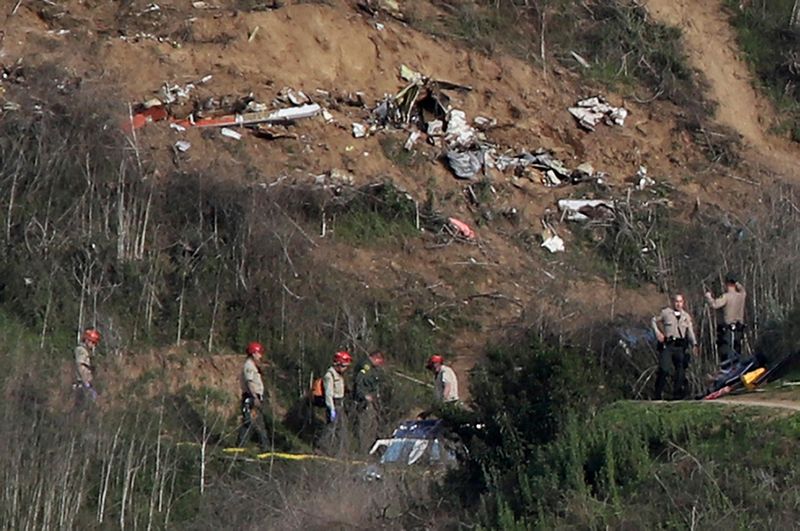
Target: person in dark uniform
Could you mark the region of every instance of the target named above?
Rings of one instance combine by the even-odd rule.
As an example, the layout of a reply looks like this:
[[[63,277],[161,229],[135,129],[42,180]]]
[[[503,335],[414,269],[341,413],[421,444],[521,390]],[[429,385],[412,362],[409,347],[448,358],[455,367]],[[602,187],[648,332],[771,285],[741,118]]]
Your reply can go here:
[[[678,399],[685,398],[688,390],[686,373],[692,354],[697,354],[697,343],[693,328],[693,322],[691,317],[684,309],[685,301],[682,294],[678,293],[672,297],[672,307],[666,307],[657,315],[652,318],[651,324],[659,345],[659,361],[656,378],[655,391],[655,399],[661,400],[668,376],[673,376],[673,398]]]

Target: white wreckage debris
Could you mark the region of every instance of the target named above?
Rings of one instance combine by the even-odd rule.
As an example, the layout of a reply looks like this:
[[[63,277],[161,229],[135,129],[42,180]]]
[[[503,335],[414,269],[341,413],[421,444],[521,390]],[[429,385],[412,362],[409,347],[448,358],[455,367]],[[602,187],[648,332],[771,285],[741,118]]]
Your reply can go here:
[[[556,233],[554,229],[543,222],[544,227],[542,233],[542,242],[541,246],[547,249],[552,253],[561,252],[565,252],[565,245],[563,239]]]
[[[611,106],[602,96],[598,96],[578,101],[575,107],[570,107],[568,110],[576,119],[581,127],[589,131],[594,131],[596,126],[602,121],[610,126],[615,125],[624,126],[625,120],[630,112],[623,107],[617,107]]]
[[[615,209],[613,201],[609,200],[566,199],[558,201],[558,207],[565,219],[571,221],[585,222],[590,220],[599,219],[608,219],[614,216]]]
[[[358,138],[364,138],[367,134],[367,127],[363,124],[355,122],[357,123],[352,123],[352,133],[353,137]]]
[[[223,136],[236,140],[241,140],[242,136],[241,133],[229,128],[223,127],[220,131]]]
[[[653,179],[648,176],[648,172],[646,166],[640,166],[636,173],[634,177],[635,184],[635,188],[640,191],[642,191],[651,186],[655,185],[656,183]]]
[[[465,151],[450,150],[446,154],[449,166],[457,178],[468,180],[474,179],[484,166],[486,157],[486,151],[478,149],[479,150]]]
[[[184,152],[188,151],[191,147],[191,143],[187,141],[183,140],[178,140],[174,145],[174,146],[177,151]]]

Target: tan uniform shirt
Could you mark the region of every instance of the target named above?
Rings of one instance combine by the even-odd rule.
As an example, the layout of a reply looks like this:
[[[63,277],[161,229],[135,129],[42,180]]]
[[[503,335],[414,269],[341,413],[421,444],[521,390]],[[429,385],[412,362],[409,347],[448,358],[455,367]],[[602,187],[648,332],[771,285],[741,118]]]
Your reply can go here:
[[[667,307],[662,310],[659,315],[653,317],[651,323],[653,331],[658,335],[660,331],[658,326],[659,322],[663,328],[663,333],[667,340],[672,339],[686,338],[691,346],[697,346],[697,341],[693,329],[693,323],[690,315],[686,311],[682,310],[676,315],[676,311],[671,307]]]
[[[440,370],[436,376],[435,379],[434,391],[436,400],[442,402],[454,402],[459,400],[458,389],[458,384],[456,375],[452,368],[443,364]],[[449,384],[449,390],[446,396],[445,394],[445,384]]]
[[[92,373],[91,356],[89,350],[85,345],[81,344],[76,347],[74,352],[76,368],[76,375],[79,381],[84,384],[91,384],[93,380]]]
[[[248,357],[244,364],[240,379],[241,390],[243,394],[247,392],[256,397],[263,397],[264,387],[260,372],[253,358],[248,356]]]
[[[708,303],[715,309],[722,309],[722,315],[724,324],[728,325],[736,323],[744,323],[744,314],[746,297],[746,293],[743,287],[737,283],[737,291],[727,291],[718,298],[707,297]]]
[[[345,390],[345,384],[343,376],[336,371],[334,367],[330,367],[323,377],[323,383],[325,402],[325,406],[330,410],[334,410],[335,406],[334,399],[343,399]]]

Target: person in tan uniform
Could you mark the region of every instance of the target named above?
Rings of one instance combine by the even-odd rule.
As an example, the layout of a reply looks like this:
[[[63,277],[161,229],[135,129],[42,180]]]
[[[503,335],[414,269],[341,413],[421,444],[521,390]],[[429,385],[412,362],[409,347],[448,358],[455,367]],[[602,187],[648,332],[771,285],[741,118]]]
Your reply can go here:
[[[76,400],[81,403],[87,399],[95,401],[98,395],[93,384],[93,379],[94,367],[92,363],[91,357],[101,338],[99,331],[93,328],[87,328],[83,334],[81,343],[74,349],[74,355],[76,370],[76,381],[74,387],[78,392]]]
[[[685,398],[688,388],[685,372],[688,367],[692,354],[697,355],[697,341],[694,333],[692,317],[684,310],[685,301],[682,294],[678,293],[672,297],[672,307],[666,307],[657,315],[652,318],[651,325],[659,345],[659,359],[655,387],[655,400],[661,400],[668,376],[673,376],[673,398],[678,399]],[[691,354],[688,347],[692,349]]]
[[[439,355],[432,355],[425,367],[434,374],[434,398],[437,403],[455,403],[459,402],[458,383],[457,376],[451,367],[445,365],[443,357]]]
[[[705,297],[708,304],[713,308],[721,311],[721,322],[718,320],[717,333],[717,345],[723,361],[723,366],[730,366],[738,362],[742,353],[742,344],[744,329],[744,315],[746,299],[746,292],[744,286],[736,280],[734,276],[728,275],[725,280],[725,291],[719,298],[714,298],[711,292],[706,292]]]
[[[263,357],[264,349],[259,342],[250,342],[246,349],[247,358],[242,369],[240,377],[242,423],[239,430],[238,446],[242,447],[251,439],[252,430],[256,432],[261,450],[266,452],[269,448],[269,444],[263,414],[264,387],[260,369],[258,364]]]
[[[352,356],[346,351],[335,352],[332,365],[325,373],[322,380],[327,424],[321,438],[322,445],[331,453],[337,453],[337,443],[341,448],[342,437],[345,433],[343,414],[343,404],[345,392],[345,384],[344,375],[352,362]]]

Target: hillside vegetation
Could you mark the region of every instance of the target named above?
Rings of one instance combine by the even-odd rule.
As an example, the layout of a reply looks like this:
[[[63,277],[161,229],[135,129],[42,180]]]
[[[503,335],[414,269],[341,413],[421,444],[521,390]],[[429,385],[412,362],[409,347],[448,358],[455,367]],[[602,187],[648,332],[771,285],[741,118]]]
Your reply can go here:
[[[650,405],[633,401],[649,397],[656,362],[647,329],[649,319],[675,290],[685,292],[704,354],[689,369],[692,392],[699,393],[719,361],[714,342],[715,316],[701,301],[731,271],[748,287],[748,349],[774,361],[797,349],[800,240],[796,175],[776,175],[739,146],[736,135],[715,123],[702,75],[690,68],[678,29],[656,23],[638,2],[407,2],[397,14],[391,2],[199,3],[130,1],[120,4],[33,1],[3,9],[9,28],[0,42],[0,242],[0,378],[2,389],[0,528],[290,529],[445,529],[787,527],[797,520],[797,416],[698,404]],[[386,470],[381,481],[367,481],[365,449],[353,442],[331,457],[314,447],[324,420],[308,401],[309,383],[328,367],[332,352],[348,348],[357,360],[376,348],[388,352],[379,433],[431,406],[425,359],[442,352],[458,371],[466,408],[438,408],[463,451],[454,471]],[[398,71],[405,64],[450,86],[446,101],[489,124],[481,133],[500,154],[546,149],[571,169],[589,161],[598,173],[546,187],[539,171],[485,169],[472,180],[456,180],[435,137],[404,148],[413,125],[373,130],[355,139],[353,124],[368,123],[374,105],[406,86]],[[135,105],[192,81],[195,95],[167,106],[176,118],[220,100],[286,107],[289,88],[304,91],[332,115],[225,137],[215,128],[178,130],[164,121],[130,130]],[[237,379],[245,344],[255,339],[266,346],[267,425],[273,450],[303,454],[304,460],[256,459],[252,450],[231,453],[239,420]],[[95,361],[100,399],[92,409],[73,405],[71,352],[85,326],[97,326],[104,336]],[[599,94],[632,111],[625,126],[581,130],[566,110],[580,98]],[[572,223],[555,206],[563,198],[604,199],[614,204],[610,214]],[[567,252],[551,254],[541,246],[543,226],[563,236]],[[794,85],[785,74],[758,70],[765,83]],[[476,239],[452,229],[451,216],[476,229]],[[755,26],[753,4],[736,20],[740,28]]]

